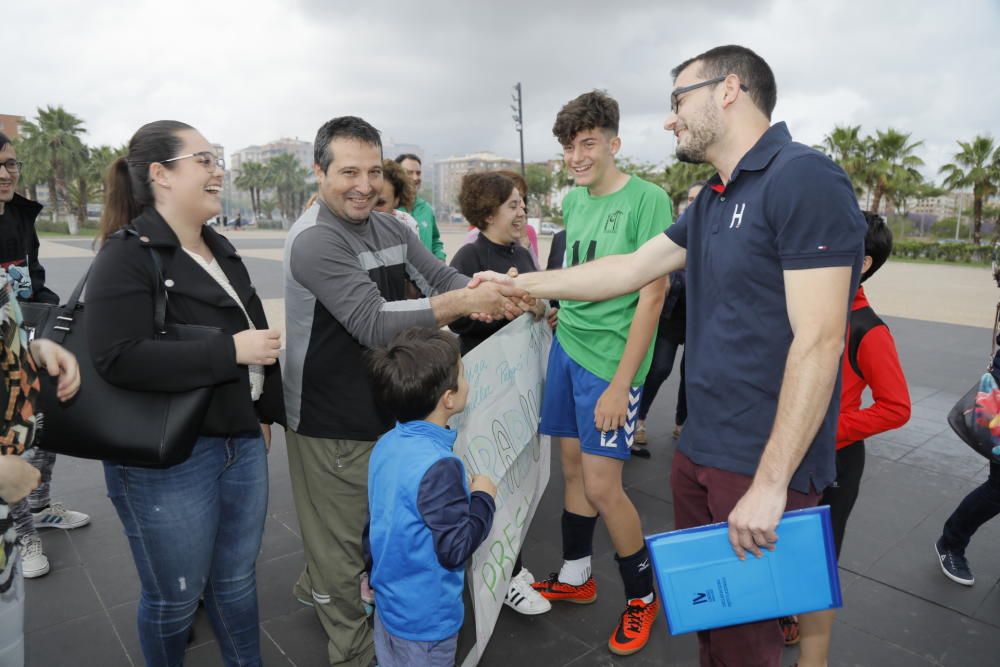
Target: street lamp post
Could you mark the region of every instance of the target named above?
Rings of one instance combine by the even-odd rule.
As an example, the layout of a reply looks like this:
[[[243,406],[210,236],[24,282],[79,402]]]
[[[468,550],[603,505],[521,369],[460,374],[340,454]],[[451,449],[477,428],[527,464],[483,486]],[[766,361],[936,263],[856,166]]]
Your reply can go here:
[[[520,81],[514,87],[514,92],[512,96],[513,103],[511,106],[516,129],[519,134],[520,140],[520,153],[521,175],[525,176],[524,142],[523,131],[522,91],[522,89]]]

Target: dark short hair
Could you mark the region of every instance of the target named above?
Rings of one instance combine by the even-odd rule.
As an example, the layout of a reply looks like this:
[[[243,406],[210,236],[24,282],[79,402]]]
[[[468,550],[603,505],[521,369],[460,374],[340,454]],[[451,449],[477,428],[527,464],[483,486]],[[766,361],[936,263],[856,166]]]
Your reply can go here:
[[[699,75],[704,79],[708,79],[735,74],[749,90],[748,94],[758,108],[769,120],[775,106],[777,96],[775,79],[771,69],[764,59],[748,48],[737,45],[727,45],[714,48],[685,61],[673,69],[671,73],[674,80],[690,65],[697,62],[700,66]]]
[[[515,182],[510,178],[496,171],[469,172],[463,177],[458,199],[462,213],[468,222],[478,228],[483,229],[487,226],[486,219],[495,213],[498,208],[510,197],[515,188]]]
[[[344,116],[331,119],[325,123],[319,128],[314,143],[314,162],[325,173],[334,158],[330,144],[335,138],[344,137],[358,140],[363,143],[378,147],[381,151],[382,145],[379,131],[366,121],[358,117],[350,116]]]
[[[867,271],[862,274],[861,283],[872,276],[887,260],[891,254],[893,243],[892,231],[882,216],[869,211],[862,211],[864,217],[867,224],[867,230],[864,243],[865,247],[865,256],[872,256],[872,264]]]
[[[389,414],[400,422],[424,419],[433,412],[444,393],[449,390],[455,391],[458,387],[458,374],[461,355],[456,336],[438,329],[424,328],[410,328],[397,334],[387,346],[373,349],[369,354],[369,364],[374,382],[376,397]]]
[[[420,157],[415,154],[411,153],[405,153],[398,155],[395,159],[396,164],[402,164],[402,162],[408,159],[414,160],[422,165],[422,161]]]
[[[564,105],[557,115],[552,131],[562,146],[569,145],[579,133],[593,129],[602,129],[616,136],[619,130],[620,112],[618,102],[603,91],[596,90],[583,94]]]
[[[416,195],[415,185],[403,168],[395,161],[387,159],[383,161],[383,178],[392,185],[396,196],[400,201],[400,205],[407,210],[411,210],[414,206]]]
[[[0,150],[2,150],[8,145],[13,143],[8,136],[2,132],[0,132]]]

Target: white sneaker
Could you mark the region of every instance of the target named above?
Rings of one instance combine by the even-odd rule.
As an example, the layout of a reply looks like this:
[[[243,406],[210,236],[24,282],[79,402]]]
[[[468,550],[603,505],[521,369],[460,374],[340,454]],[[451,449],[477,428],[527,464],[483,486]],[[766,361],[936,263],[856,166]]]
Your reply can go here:
[[[538,615],[548,612],[551,608],[551,603],[533,588],[531,584],[534,580],[533,576],[526,568],[522,568],[521,572],[511,579],[510,585],[504,601],[505,605],[524,615]]]
[[[27,579],[40,577],[48,573],[50,568],[49,561],[43,552],[41,539],[37,536],[31,536],[19,541],[18,544],[21,556],[22,575]]]
[[[32,513],[34,524],[36,528],[57,528],[65,530],[73,529],[87,525],[90,521],[89,515],[79,512],[68,510],[60,503],[53,502],[45,509],[36,513]]]

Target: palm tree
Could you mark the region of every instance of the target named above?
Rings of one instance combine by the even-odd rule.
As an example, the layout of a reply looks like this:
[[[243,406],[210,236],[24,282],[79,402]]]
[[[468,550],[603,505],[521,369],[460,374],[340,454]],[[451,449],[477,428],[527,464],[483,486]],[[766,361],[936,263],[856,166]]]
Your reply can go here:
[[[101,198],[104,191],[107,170],[116,159],[125,154],[127,150],[126,146],[114,147],[106,145],[91,148],[84,146],[86,161],[75,166],[72,180],[67,186],[66,192],[70,206],[75,213],[78,226],[82,227],[86,225],[88,204]]]
[[[993,138],[989,136],[978,135],[970,142],[957,141],[961,150],[954,154],[952,163],[944,164],[939,171],[945,175],[943,185],[948,188],[955,189],[972,187],[973,195],[973,231],[972,240],[975,245],[981,245],[983,210],[984,200],[997,192],[997,188],[1000,183],[1000,148],[996,148]]]
[[[57,217],[63,210],[62,204],[66,201],[66,185],[68,176],[80,165],[86,161],[86,149],[80,137],[85,131],[83,121],[59,106],[48,106],[44,108],[38,108],[36,120],[22,123],[22,131],[28,144],[48,166],[47,178],[49,187],[50,206]],[[74,235],[77,231],[75,221],[69,220],[70,233]]]
[[[242,164],[239,175],[234,182],[236,188],[249,193],[251,197],[251,205],[255,217],[259,217],[261,210],[261,190],[269,186],[269,175],[267,166],[261,162],[249,161]]]
[[[856,193],[860,193],[864,185],[867,147],[864,140],[860,135],[861,125],[856,126],[836,126],[831,133],[825,136],[821,144],[814,147],[826,154],[845,170],[853,185]]]
[[[677,161],[667,166],[664,170],[662,184],[672,201],[674,214],[680,210],[686,201],[688,192],[692,184],[698,181],[706,180],[715,174],[715,169],[709,164],[695,164]]]
[[[300,164],[297,158],[292,154],[281,154],[269,160],[266,166],[269,177],[269,184],[275,188],[279,210],[286,221],[294,218],[299,212],[296,206],[296,195],[306,192],[305,186],[308,170]]]
[[[915,168],[924,164],[920,158],[913,154],[914,150],[922,145],[922,141],[910,143],[910,134],[901,132],[889,127],[886,131],[876,130],[876,137],[872,138],[870,147],[872,160],[868,165],[868,181],[872,187],[873,194],[872,211],[878,212],[883,198],[890,193],[893,184],[905,182],[908,178],[901,172],[908,172],[911,178],[921,178]]]

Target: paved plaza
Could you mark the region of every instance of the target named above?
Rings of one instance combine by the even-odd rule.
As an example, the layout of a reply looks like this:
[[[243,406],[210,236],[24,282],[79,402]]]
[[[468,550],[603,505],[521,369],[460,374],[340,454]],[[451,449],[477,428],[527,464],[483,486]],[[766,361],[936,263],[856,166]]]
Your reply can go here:
[[[945,413],[986,367],[993,308],[999,295],[986,269],[890,263],[874,278],[868,296],[892,329],[910,385],[914,415],[905,427],[870,440],[863,488],[848,528],[840,569],[845,605],[836,618],[831,666],[982,666],[1000,664],[1000,520],[982,527],[967,552],[977,580],[972,589],[956,585],[941,575],[932,547],[947,516],[966,493],[986,478],[986,461],[959,442],[946,425]],[[118,667],[143,665],[134,623],[140,586],[121,526],[106,495],[101,463],[61,457],[55,467],[53,498],[92,516],[91,525],[71,532],[48,531],[41,534],[53,570],[43,578],[27,581],[27,667]],[[496,666],[697,665],[697,643],[693,636],[671,637],[661,617],[646,650],[627,659],[610,655],[605,643],[624,601],[608,532],[599,523],[594,560],[600,597],[593,606],[557,605],[546,616],[524,617],[504,609],[482,665]],[[326,663],[325,637],[312,609],[297,603],[290,590],[304,563],[291,493],[284,440],[278,432],[270,456],[270,500],[264,543],[257,565],[264,663],[268,666],[323,667]],[[660,393],[649,420],[652,459],[628,461],[623,478],[648,534],[673,528],[668,466],[676,443],[670,438],[677,384],[675,372]],[[281,233],[244,232],[229,234],[246,261],[273,323],[282,313]],[[525,564],[538,578],[559,567],[562,484],[556,457],[552,477],[523,550]],[[90,261],[89,240],[44,240],[42,254],[50,287],[65,298]],[[222,665],[207,618],[200,614],[185,666]],[[444,233],[451,256],[464,233],[456,230]],[[783,665],[793,665],[797,652],[788,649]]]

